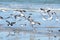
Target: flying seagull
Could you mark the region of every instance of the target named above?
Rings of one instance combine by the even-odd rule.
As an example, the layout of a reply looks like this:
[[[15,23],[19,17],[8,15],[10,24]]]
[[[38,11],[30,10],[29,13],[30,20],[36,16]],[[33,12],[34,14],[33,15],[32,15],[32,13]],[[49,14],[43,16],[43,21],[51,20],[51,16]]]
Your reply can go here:
[[[1,17],[0,15],[0,19],[3,19],[2,15]]]
[[[6,25],[11,26],[12,26],[17,22],[11,22],[10,24],[10,22],[6,20],[6,21],[8,24]]]

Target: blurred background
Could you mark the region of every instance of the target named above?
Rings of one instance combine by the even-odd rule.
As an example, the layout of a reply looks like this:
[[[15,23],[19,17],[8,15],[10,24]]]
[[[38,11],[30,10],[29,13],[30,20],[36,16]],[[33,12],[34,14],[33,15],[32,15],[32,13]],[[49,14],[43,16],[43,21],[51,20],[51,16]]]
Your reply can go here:
[[[44,3],[53,4],[60,4],[60,0],[0,0],[0,2],[14,2],[25,3],[35,3],[42,4],[40,3],[46,4]]]

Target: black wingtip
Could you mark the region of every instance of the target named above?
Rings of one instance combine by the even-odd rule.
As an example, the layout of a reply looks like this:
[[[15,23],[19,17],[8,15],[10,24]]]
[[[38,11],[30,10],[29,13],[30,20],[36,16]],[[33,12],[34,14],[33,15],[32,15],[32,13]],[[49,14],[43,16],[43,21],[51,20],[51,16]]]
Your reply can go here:
[[[50,12],[52,10],[47,10],[47,12]]]
[[[2,15],[1,17],[0,15],[0,19],[3,19]]]
[[[40,10],[45,10],[42,8],[40,8]]]
[[[37,23],[40,25],[41,25],[41,23]]]

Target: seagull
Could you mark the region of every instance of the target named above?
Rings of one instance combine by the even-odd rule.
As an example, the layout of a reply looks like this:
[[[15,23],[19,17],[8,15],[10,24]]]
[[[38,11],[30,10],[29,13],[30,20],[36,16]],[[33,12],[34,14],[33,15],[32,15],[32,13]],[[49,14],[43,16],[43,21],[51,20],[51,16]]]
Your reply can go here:
[[[17,22],[11,22],[10,24],[10,22],[6,20],[6,21],[8,24],[6,25],[10,26],[14,26],[12,25],[16,23]]]
[[[1,17],[0,15],[0,19],[3,19],[2,15]]]
[[[28,18],[28,22],[29,20],[30,22],[34,20],[30,17],[32,16],[29,16]]]
[[[43,20],[51,20],[53,19],[52,15],[54,14],[53,13],[52,11],[47,9],[48,10],[40,8],[43,12],[44,10],[44,14],[42,15],[47,15],[48,14],[49,16],[49,18],[47,19],[44,17]],[[46,12],[47,14],[45,14]],[[52,14],[51,16],[50,14],[51,14]]]
[[[21,15],[14,15],[15,20],[16,18],[20,18]]]
[[[34,22],[32,18],[31,17],[30,15],[28,18],[28,22],[29,20],[32,25],[39,24],[40,26],[40,23],[38,22]]]
[[[49,15],[47,14],[51,11],[46,9],[41,8],[40,9],[42,13],[42,15]]]

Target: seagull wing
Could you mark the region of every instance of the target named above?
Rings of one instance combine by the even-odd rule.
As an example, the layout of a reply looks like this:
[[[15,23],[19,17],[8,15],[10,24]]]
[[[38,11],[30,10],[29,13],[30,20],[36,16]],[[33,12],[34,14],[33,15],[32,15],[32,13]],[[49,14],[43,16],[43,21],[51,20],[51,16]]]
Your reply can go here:
[[[13,26],[13,24],[17,23],[15,22],[11,22],[11,26]]]
[[[7,23],[10,24],[10,22],[6,20]]]

